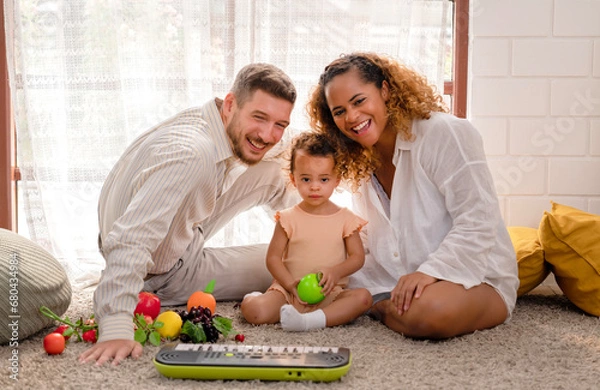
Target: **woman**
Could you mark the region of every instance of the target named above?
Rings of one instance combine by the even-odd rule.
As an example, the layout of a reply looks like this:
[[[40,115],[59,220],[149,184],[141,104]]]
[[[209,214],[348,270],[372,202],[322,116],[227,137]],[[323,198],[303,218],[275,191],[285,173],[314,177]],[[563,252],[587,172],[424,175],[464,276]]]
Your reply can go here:
[[[480,136],[470,123],[447,113],[442,98],[424,77],[392,59],[372,53],[354,53],[335,60],[325,68],[308,104],[311,127],[334,138],[342,151],[340,158],[347,172],[344,176],[356,191],[353,196],[356,213],[370,222],[362,232],[367,255],[364,267],[352,277],[350,287],[367,287],[374,296],[370,314],[395,331],[414,338],[446,338],[496,326],[508,320],[515,305],[519,281],[514,250],[500,213],[492,178],[487,165]]]

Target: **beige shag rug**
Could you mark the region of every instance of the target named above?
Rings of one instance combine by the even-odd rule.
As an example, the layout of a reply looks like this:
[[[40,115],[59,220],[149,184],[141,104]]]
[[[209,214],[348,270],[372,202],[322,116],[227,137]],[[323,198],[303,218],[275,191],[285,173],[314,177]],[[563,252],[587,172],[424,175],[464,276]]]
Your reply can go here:
[[[151,362],[159,347],[146,346],[142,357],[138,360],[128,359],[118,367],[85,365],[79,364],[76,357],[88,347],[82,343],[69,343],[64,354],[49,357],[43,350],[42,339],[51,329],[47,329],[21,342],[18,348],[19,363],[18,380],[11,379],[8,359],[12,353],[7,345],[1,347],[2,373],[0,377],[0,388],[31,389],[273,389],[564,389],[600,389],[600,319],[580,313],[562,294],[534,292],[519,298],[511,322],[495,328],[444,341],[419,341],[405,338],[368,317],[362,317],[352,324],[346,326],[302,333],[287,333],[277,325],[255,327],[245,323],[234,302],[220,302],[217,307],[217,313],[234,319],[234,328],[246,335],[245,344],[264,345],[341,346],[350,348],[353,360],[349,371],[341,380],[329,383],[295,382],[225,381],[174,380],[160,375]],[[73,318],[88,316],[92,312],[91,292],[75,291],[71,305],[66,314]],[[222,339],[220,343],[233,343]]]

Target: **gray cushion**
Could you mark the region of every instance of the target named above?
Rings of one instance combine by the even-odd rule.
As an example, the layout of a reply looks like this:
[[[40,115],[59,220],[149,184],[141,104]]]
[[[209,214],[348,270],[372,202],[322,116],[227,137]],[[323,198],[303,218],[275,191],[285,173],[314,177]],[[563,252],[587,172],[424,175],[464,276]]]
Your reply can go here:
[[[64,269],[54,257],[40,246],[32,241],[9,230],[0,229],[0,317],[2,321],[0,328],[0,344],[4,344],[14,341],[19,341],[53,324],[53,320],[41,314],[39,310],[40,306],[47,306],[60,317],[66,311],[71,301],[72,291],[70,283]]]

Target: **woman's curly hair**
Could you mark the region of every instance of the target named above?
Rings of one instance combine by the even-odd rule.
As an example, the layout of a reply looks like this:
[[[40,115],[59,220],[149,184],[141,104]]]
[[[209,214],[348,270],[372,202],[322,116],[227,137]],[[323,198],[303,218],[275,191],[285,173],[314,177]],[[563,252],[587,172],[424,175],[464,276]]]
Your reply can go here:
[[[369,177],[379,165],[378,156],[372,148],[366,148],[344,135],[337,127],[325,97],[325,87],[337,76],[356,69],[364,82],[375,84],[377,88],[382,88],[383,82],[387,82],[389,86],[389,98],[386,104],[388,119],[388,126],[395,128],[405,140],[412,140],[410,124],[413,119],[430,119],[430,112],[447,112],[448,110],[436,87],[429,84],[424,76],[393,59],[380,54],[364,52],[356,52],[344,55],[330,63],[324,70],[319,79],[318,85],[314,88],[306,107],[310,120],[310,125],[316,131],[328,135],[335,143],[340,150],[342,178],[350,183],[353,190],[357,189],[361,180]]]

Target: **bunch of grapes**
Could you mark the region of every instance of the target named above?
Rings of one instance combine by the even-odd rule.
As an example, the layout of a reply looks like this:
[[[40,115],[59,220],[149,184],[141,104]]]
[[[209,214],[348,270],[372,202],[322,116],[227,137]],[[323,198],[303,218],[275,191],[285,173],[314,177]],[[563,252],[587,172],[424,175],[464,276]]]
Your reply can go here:
[[[210,309],[199,306],[193,306],[189,312],[186,310],[176,310],[183,322],[189,321],[195,325],[201,325],[206,336],[207,342],[213,343],[217,341],[220,333],[214,325],[213,321],[213,317],[217,317],[218,315],[213,316]],[[185,334],[180,334],[180,341],[186,343],[192,341],[190,337]]]

